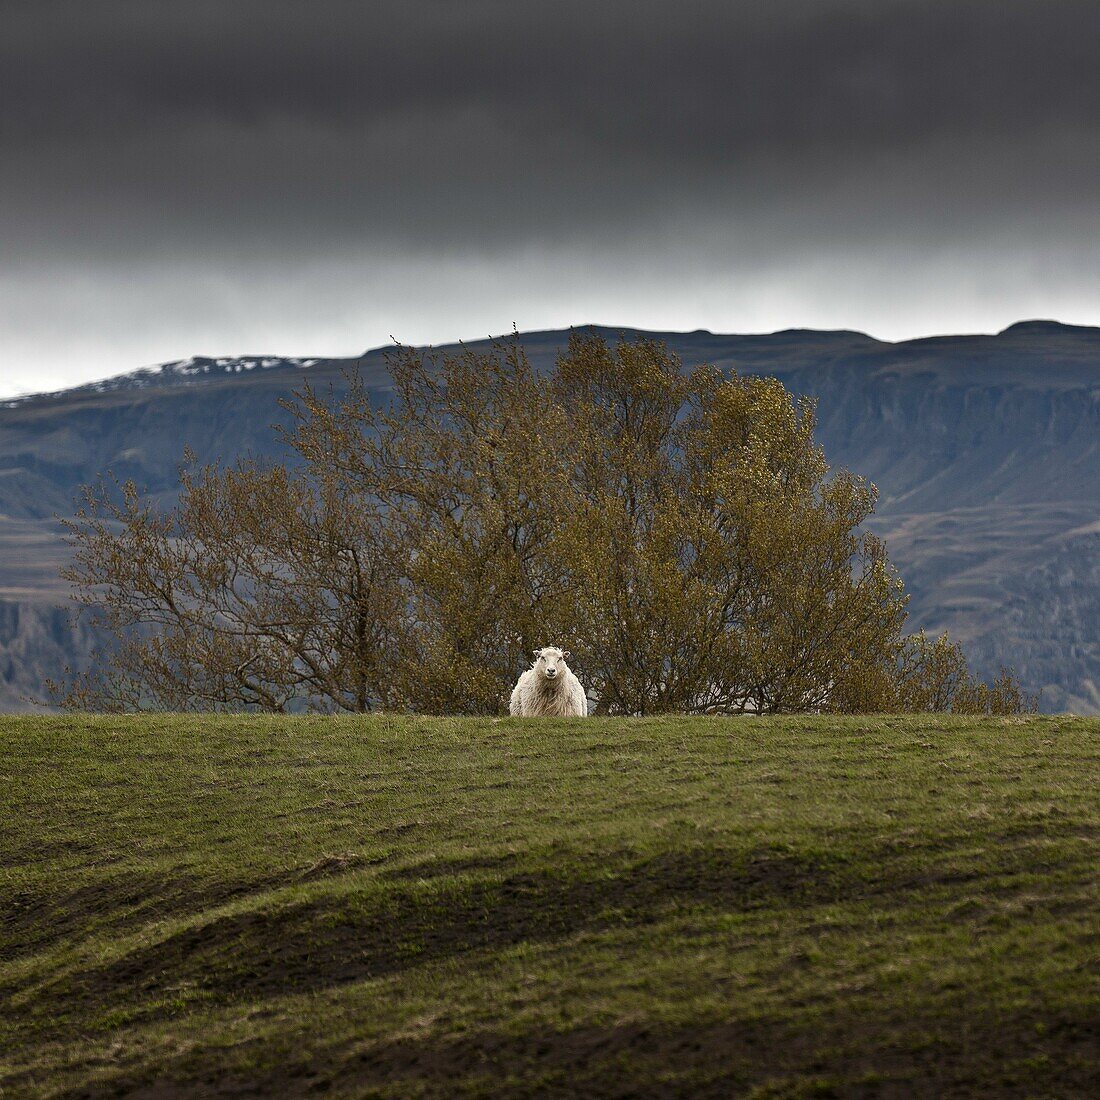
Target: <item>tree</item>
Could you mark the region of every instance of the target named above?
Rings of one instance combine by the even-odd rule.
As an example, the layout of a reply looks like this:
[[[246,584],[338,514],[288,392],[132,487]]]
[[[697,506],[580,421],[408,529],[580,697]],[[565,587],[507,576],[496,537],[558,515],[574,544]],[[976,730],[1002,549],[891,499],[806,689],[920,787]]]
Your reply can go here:
[[[923,630],[905,638],[901,653],[892,709],[903,711],[951,711],[956,713],[1001,715],[1037,712],[1039,696],[1024,692],[1012,671],[1002,666],[997,677],[989,685],[974,678],[960,644],[951,640],[946,632],[934,639],[929,639]]]
[[[293,407],[296,425],[289,439],[310,470],[332,472],[349,495],[378,501],[392,544],[403,547],[407,605],[403,632],[411,658],[394,674],[405,706],[426,713],[497,713],[516,676],[521,657],[561,627],[562,616],[557,604],[570,589],[569,563],[560,557],[558,536],[570,501],[567,465],[574,434],[563,409],[531,367],[518,340],[492,353],[439,357],[403,348],[389,364],[395,397],[389,409],[376,410],[369,394],[354,379],[347,398],[335,407],[307,388]]]
[[[288,405],[294,416],[286,437],[301,466],[185,469],[180,508],[161,516],[128,484],[116,504],[103,486],[87,491],[84,510],[70,528],[78,554],[69,578],[123,643],[102,677],[81,680],[68,696],[73,705],[363,710],[379,706],[438,713],[498,713],[531,648],[554,640],[569,647],[600,713],[1019,708],[1025,701],[1010,673],[993,685],[976,685],[957,645],[902,637],[906,596],[880,542],[861,528],[875,505],[876,488],[848,471],[830,469],[814,437],[815,405],[791,396],[777,380],[723,375],[709,366],[687,373],[662,344],[574,334],[553,370],[533,370],[518,339],[486,351],[444,356],[402,348],[391,362],[392,400],[384,407],[355,379],[338,403],[306,390]]]
[[[856,530],[874,506],[874,487],[844,472],[832,476],[815,440],[813,403],[794,400],[775,379],[724,378],[710,367],[683,375],[678,360],[661,345],[645,340],[611,349],[601,338],[575,335],[559,366],[558,388],[572,422],[583,426],[575,483],[578,497],[567,558],[574,566],[575,621],[583,625],[578,642],[602,711],[628,713],[819,709],[827,703],[832,683],[851,666],[889,652],[904,616],[904,594],[876,539]]]
[[[363,711],[395,702],[390,669],[404,660],[402,579],[395,567],[401,549],[391,541],[393,533],[363,496],[347,497],[336,479],[314,470],[309,476],[278,466],[266,469],[244,462],[231,469],[184,467],[180,505],[164,514],[141,496],[132,480],[121,485],[108,479],[84,490],[83,505],[68,526],[75,555],[65,574],[96,621],[119,640],[116,648],[67,685],[53,685],[68,706],[123,710],[290,709]]]

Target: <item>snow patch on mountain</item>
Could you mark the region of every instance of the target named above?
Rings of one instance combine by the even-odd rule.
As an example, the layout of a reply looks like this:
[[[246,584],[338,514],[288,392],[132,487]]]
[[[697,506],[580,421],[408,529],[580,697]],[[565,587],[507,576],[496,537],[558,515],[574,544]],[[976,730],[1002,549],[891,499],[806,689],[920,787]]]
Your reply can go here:
[[[286,367],[293,369],[308,369],[325,361],[318,358],[261,356],[215,357],[198,356],[147,366],[130,372],[53,393],[31,394],[0,402],[0,408],[16,408],[31,402],[49,401],[81,394],[97,394],[154,387],[159,388],[182,384],[186,385],[206,378]]]

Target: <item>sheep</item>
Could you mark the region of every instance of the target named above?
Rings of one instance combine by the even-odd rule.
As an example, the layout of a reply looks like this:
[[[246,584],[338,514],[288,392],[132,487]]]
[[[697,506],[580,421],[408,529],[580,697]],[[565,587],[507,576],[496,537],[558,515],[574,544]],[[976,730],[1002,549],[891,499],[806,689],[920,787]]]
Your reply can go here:
[[[524,717],[587,717],[588,708],[585,690],[566,663],[569,653],[552,646],[534,650],[535,661],[531,668],[521,674],[511,694],[510,703],[510,715]]]

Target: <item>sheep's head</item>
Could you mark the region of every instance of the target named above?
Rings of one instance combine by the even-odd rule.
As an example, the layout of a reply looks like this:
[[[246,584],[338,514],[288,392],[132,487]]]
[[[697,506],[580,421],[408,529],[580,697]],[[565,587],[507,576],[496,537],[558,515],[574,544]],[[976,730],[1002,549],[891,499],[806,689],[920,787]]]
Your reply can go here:
[[[568,668],[566,661],[571,654],[556,647],[550,646],[534,650],[535,661],[533,667],[539,677],[549,681],[554,681],[563,677]]]

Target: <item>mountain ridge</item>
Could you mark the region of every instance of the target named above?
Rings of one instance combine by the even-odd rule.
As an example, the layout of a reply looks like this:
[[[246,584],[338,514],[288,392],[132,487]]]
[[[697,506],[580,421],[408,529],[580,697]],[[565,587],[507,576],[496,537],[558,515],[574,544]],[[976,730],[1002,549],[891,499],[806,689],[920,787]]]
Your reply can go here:
[[[1068,324],[1050,319],[1019,320],[996,333],[943,334],[909,338],[898,341],[883,340],[858,330],[791,328],[762,333],[716,333],[708,329],[680,330],[650,330],[632,326],[590,322],[563,329],[542,329],[521,333],[524,340],[560,339],[562,334],[572,331],[595,331],[610,339],[644,336],[675,344],[679,339],[696,337],[728,344],[736,341],[750,347],[754,342],[772,345],[784,338],[858,342],[880,349],[896,349],[900,354],[926,346],[972,341],[976,344],[1016,336],[1081,336],[1100,341],[1100,327]],[[406,345],[391,343],[366,349],[357,356],[286,356],[273,353],[212,356],[201,354],[150,365],[62,389],[21,394],[0,401],[0,408],[88,393],[100,393],[132,386],[138,388],[165,383],[190,384],[188,380],[219,378],[214,368],[220,368],[224,374],[236,374],[251,370],[290,367],[305,369],[321,366],[376,361]],[[412,348],[425,351],[484,346],[511,339],[512,332],[470,340],[440,344],[409,344]]]

